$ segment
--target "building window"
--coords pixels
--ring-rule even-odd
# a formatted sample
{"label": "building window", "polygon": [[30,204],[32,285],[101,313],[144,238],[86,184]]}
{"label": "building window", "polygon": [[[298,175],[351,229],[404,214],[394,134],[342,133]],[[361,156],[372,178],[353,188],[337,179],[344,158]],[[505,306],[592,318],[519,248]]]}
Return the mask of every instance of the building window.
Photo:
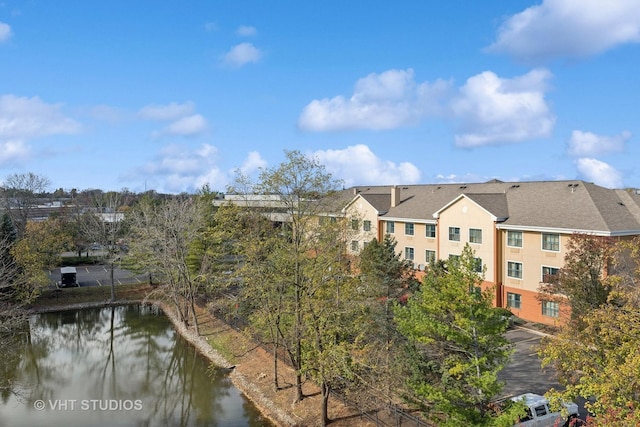
{"label": "building window", "polygon": [[507,265],[507,276],[513,278],[522,279],[522,263],[518,262],[508,262]]}
{"label": "building window", "polygon": [[363,230],[366,231],[370,231],[371,229],[371,221],[369,220],[364,220],[363,223]]}
{"label": "building window", "polygon": [[542,233],[542,250],[553,251],[558,252],[560,249],[560,238],[559,234],[554,234]]}
{"label": "building window", "polygon": [[513,247],[522,247],[523,245],[523,233],[520,231],[507,231],[507,245]]}
{"label": "building window", "polygon": [[478,273],[482,273],[483,268],[482,259],[480,258],[474,258],[473,271]]}
{"label": "building window", "polygon": [[436,225],[434,224],[426,224],[426,237],[429,238],[435,238],[436,236]]}
{"label": "building window", "polygon": [[448,258],[448,262],[452,264],[456,264],[459,263],[460,259],[460,255],[456,255],[450,254]]}
{"label": "building window", "polygon": [[481,244],[482,242],[482,230],[480,229],[476,229],[472,228],[470,229],[469,230],[469,242],[472,243]]}
{"label": "building window", "polygon": [[405,235],[410,235],[410,236],[414,235],[414,224],[412,223],[405,223]]}
{"label": "building window", "polygon": [[412,247],[405,247],[405,259],[408,260],[414,260],[414,248]]}
{"label": "building window", "polygon": [[559,304],[558,302],[548,301],[542,301],[542,314],[545,316],[557,318],[559,317]]}
{"label": "building window", "polygon": [[543,266],[542,269],[542,283],[552,283],[558,274],[560,270],[560,268]]}
{"label": "building window", "polygon": [[391,234],[393,234],[395,231],[395,223],[392,221],[387,221],[386,224],[386,233]]}
{"label": "building window", "polygon": [[452,241],[460,241],[460,228],[458,227],[449,227],[449,240]]}
{"label": "building window", "polygon": [[507,292],[507,308],[521,309],[521,295],[515,293]]}
{"label": "building window", "polygon": [[359,228],[359,221],[356,219],[352,219],[351,222],[351,226],[352,230],[356,230],[356,232]]}
{"label": "building window", "polygon": [[353,240],[351,243],[351,250],[355,252],[357,252],[359,249],[359,242],[357,240]]}
{"label": "building window", "polygon": [[427,264],[434,262],[435,262],[436,258],[436,252],[432,250],[426,250],[425,253],[425,260]]}

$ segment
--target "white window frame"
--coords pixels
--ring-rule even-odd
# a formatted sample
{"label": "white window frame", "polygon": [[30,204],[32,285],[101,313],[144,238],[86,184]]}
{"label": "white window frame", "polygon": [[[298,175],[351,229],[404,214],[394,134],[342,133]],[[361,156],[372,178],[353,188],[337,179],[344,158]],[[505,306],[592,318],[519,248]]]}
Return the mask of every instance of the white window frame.
{"label": "white window frame", "polygon": [[364,220],[363,223],[363,231],[371,231],[372,222],[369,220]]}
{"label": "white window frame", "polygon": [[[522,248],[523,246],[524,235],[522,231],[514,230],[507,230],[507,246],[510,247],[518,248]],[[509,235],[511,233],[519,233],[520,237],[519,242],[520,240],[520,246],[512,245],[508,242],[510,242]]]}
{"label": "white window frame", "polygon": [[[434,250],[425,249],[425,260],[426,264],[429,264],[432,260],[435,261],[436,259],[436,251]],[[428,255],[432,254],[432,258]]]}
{"label": "white window frame", "polygon": [[[520,261],[507,261],[506,265],[507,271],[507,277],[519,280],[523,280],[524,272],[524,267],[522,262]],[[520,277],[512,276],[510,274],[511,269],[509,268],[509,264],[519,264],[520,266],[519,270],[520,272]]]}
{"label": "white window frame", "polygon": [[405,235],[408,236],[414,236],[415,234],[415,223],[408,222],[404,224],[405,226]]}
{"label": "white window frame", "polygon": [[[483,236],[482,229],[476,228],[470,228],[469,231],[469,242],[475,244],[482,244],[483,238]],[[472,241],[472,230],[474,231],[478,231],[479,233],[479,241]]]}
{"label": "white window frame", "polygon": [[[425,224],[425,236],[426,238],[435,239],[437,236],[437,228],[436,224]],[[429,231],[431,228],[433,232],[433,236],[431,236],[429,235]]]}
{"label": "white window frame", "polygon": [[560,310],[560,306],[559,302],[555,301],[543,300],[541,304],[541,309],[542,315],[553,318],[559,318]]}
{"label": "white window frame", "polygon": [[[556,233],[541,233],[541,248],[543,251],[552,252],[556,252],[554,253],[560,252],[561,244],[561,239],[560,234]],[[558,249],[545,249],[545,236],[557,236],[557,243]]]}
{"label": "white window frame", "polygon": [[393,221],[386,221],[386,225],[385,229],[387,234],[394,234],[395,232],[395,222]]}
{"label": "white window frame", "polygon": [[[460,242],[461,240],[461,227],[451,226],[449,227],[448,228],[448,237],[449,241],[453,241]],[[453,234],[452,233],[453,230],[457,230],[457,234]],[[456,236],[457,235],[457,241],[456,239],[452,239],[452,236]]]}
{"label": "white window frame", "polygon": [[[520,310],[522,307],[522,295],[518,293],[511,292],[507,292],[507,308],[512,308]],[[512,301],[516,303],[517,304],[511,304],[510,302]],[[515,298],[510,298],[508,297],[512,296]]]}
{"label": "white window frame", "polygon": [[548,283],[544,281],[545,277],[545,273],[544,272],[545,268],[548,269],[554,269],[558,271],[558,273],[560,269],[559,267],[547,266],[543,265],[542,267],[541,265],[541,283]]}
{"label": "white window frame", "polygon": [[351,250],[354,252],[358,252],[360,248],[359,249],[359,244],[358,240],[352,240],[351,243]]}
{"label": "white window frame", "polygon": [[[416,248],[407,246],[407,247],[404,248],[404,256],[405,260],[415,261],[415,249]],[[409,254],[410,252],[411,256],[409,258]]]}

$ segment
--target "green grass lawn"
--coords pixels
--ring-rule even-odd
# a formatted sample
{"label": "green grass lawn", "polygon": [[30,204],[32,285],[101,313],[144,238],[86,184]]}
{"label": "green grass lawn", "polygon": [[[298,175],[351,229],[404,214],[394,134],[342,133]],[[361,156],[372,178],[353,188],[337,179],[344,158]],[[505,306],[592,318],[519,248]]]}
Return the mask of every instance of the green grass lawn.
{"label": "green grass lawn", "polygon": [[[69,288],[57,289],[45,289],[37,300],[28,307],[36,310],[50,307],[107,302],[111,299],[111,286],[92,286],[90,287]],[[116,285],[116,298],[117,302],[140,301],[153,289],[147,284],[126,284],[126,285]]]}

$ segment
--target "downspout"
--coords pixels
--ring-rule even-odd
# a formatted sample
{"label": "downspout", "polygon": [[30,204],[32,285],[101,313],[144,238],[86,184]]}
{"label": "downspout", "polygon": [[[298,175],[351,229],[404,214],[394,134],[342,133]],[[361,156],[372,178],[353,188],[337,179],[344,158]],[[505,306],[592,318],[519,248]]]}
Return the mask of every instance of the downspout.
{"label": "downspout", "polygon": [[497,227],[497,221],[494,221],[494,268],[494,282],[496,286],[496,307],[504,307],[504,290],[502,280],[502,235],[501,231]]}

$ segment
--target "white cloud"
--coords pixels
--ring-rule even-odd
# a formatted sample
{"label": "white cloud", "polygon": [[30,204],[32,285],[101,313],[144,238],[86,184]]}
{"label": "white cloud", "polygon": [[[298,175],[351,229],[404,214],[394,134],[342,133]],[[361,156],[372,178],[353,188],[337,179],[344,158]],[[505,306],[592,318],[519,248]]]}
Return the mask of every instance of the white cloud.
{"label": "white cloud", "polygon": [[167,135],[195,136],[204,133],[208,128],[206,119],[200,114],[193,115],[181,118],[175,121],[165,128],[161,133]]}
{"label": "white cloud", "polygon": [[459,122],[461,132],[455,136],[456,145],[463,147],[473,147],[493,144],[518,142],[529,139],[549,136],[555,124],[555,118],[551,113],[545,99],[545,92],[551,73],[543,69],[537,69],[519,77],[508,79],[498,77],[495,73],[487,71],[469,78],[464,86],[460,88],[459,96],[452,101],[451,108],[453,115]]}
{"label": "white cloud", "polygon": [[0,100],[0,140],[17,139],[25,139],[50,135],[67,134],[73,134],[80,131],[80,124],[74,120],[67,117],[62,113],[62,104],[47,104],[37,97],[28,98],[11,95],[1,95]]}
{"label": "white cloud", "polygon": [[215,22],[208,22],[204,24],[205,31],[210,32],[218,31],[219,29],[219,27],[217,23]]}
{"label": "white cloud", "polygon": [[190,150],[181,145],[173,145],[164,146],[157,158],[143,167],[127,179],[134,179],[138,176],[143,176],[145,180],[164,183],[157,189],[162,192],[177,193],[185,191],[190,192],[198,190],[205,184],[209,184],[212,190],[222,190],[227,185],[228,179],[226,174],[220,171],[217,165],[218,157],[218,151],[215,147],[208,144],[203,144],[198,148]]}
{"label": "white cloud", "polygon": [[367,129],[376,130],[391,129],[415,123],[424,117],[439,114],[442,110],[441,102],[449,90],[451,83],[440,79],[433,84],[427,83],[417,84],[414,80],[413,70],[398,70],[392,69],[379,74],[373,73],[356,82],[353,95],[348,99],[342,96],[314,100],[305,107],[297,123],[301,129],[311,131],[332,131],[358,129]]}
{"label": "white cloud", "polygon": [[406,184],[418,183],[420,179],[420,171],[416,166],[409,162],[396,163],[380,159],[366,145],[360,144],[340,150],[321,150],[314,152],[313,156],[319,160],[334,177],[342,179],[347,187],[355,185],[384,185],[401,183]]}
{"label": "white cloud", "polygon": [[0,23],[0,43],[7,41],[12,36],[12,32],[11,28],[8,24],[1,22]]}
{"label": "white cloud", "polygon": [[486,49],[490,52],[505,53],[526,61],[541,61],[558,57],[583,57],[600,53],[621,44],[640,42],[640,3],[636,0],[615,0],[611,1],[593,0],[544,0],[540,5],[532,6],[519,13],[508,18],[500,28],[495,42]]}
{"label": "white cloud", "polygon": [[576,165],[579,173],[585,180],[593,182],[598,185],[609,188],[621,188],[623,184],[622,173],[606,163],[592,158],[581,158],[576,161]]}
{"label": "white cloud", "polygon": [[138,114],[142,118],[148,120],[166,121],[179,119],[193,113],[195,107],[193,103],[189,101],[181,104],[177,103],[172,103],[164,105],[152,104],[146,106],[141,109]]}
{"label": "white cloud", "polygon": [[31,153],[30,147],[28,147],[24,141],[18,140],[13,140],[1,141],[0,139],[0,165],[12,163],[27,159]]}
{"label": "white cloud", "polygon": [[259,152],[253,151],[248,154],[248,155],[241,166],[239,168],[243,175],[248,176],[252,175],[255,172],[262,168],[264,168],[267,166],[267,162],[262,157]]}
{"label": "white cloud", "polygon": [[258,33],[257,32],[256,28],[252,26],[243,26],[245,25],[241,26],[236,30],[236,34],[240,36],[247,37],[254,36]]}
{"label": "white cloud", "polygon": [[106,105],[96,105],[85,110],[84,113],[97,120],[104,121],[110,123],[117,123],[121,122],[127,118],[127,113],[119,108],[113,107]]}
{"label": "white cloud", "polygon": [[231,48],[231,50],[224,55],[223,61],[225,65],[233,67],[241,67],[249,63],[257,63],[262,57],[264,54],[251,43],[241,43]]}
{"label": "white cloud", "polygon": [[138,116],[142,119],[160,121],[171,121],[171,123],[161,130],[153,132],[151,136],[158,137],[169,135],[194,136],[202,134],[209,128],[206,119],[200,114],[193,114],[195,107],[193,102],[189,101],[181,104],[173,103],[162,105],[152,104],[144,107],[138,112]]}
{"label": "white cloud", "polygon": [[619,152],[624,150],[625,144],[632,136],[630,132],[624,131],[619,135],[609,136],[597,135],[590,132],[585,132],[578,130],[574,130],[571,135],[568,146],[568,154],[572,156],[583,157],[595,156],[615,152]]}
{"label": "white cloud", "polygon": [[466,183],[483,182],[487,182],[495,177],[489,177],[472,173],[467,173],[462,175],[454,174],[450,174],[446,175],[440,174],[435,175],[435,182],[440,183]]}

